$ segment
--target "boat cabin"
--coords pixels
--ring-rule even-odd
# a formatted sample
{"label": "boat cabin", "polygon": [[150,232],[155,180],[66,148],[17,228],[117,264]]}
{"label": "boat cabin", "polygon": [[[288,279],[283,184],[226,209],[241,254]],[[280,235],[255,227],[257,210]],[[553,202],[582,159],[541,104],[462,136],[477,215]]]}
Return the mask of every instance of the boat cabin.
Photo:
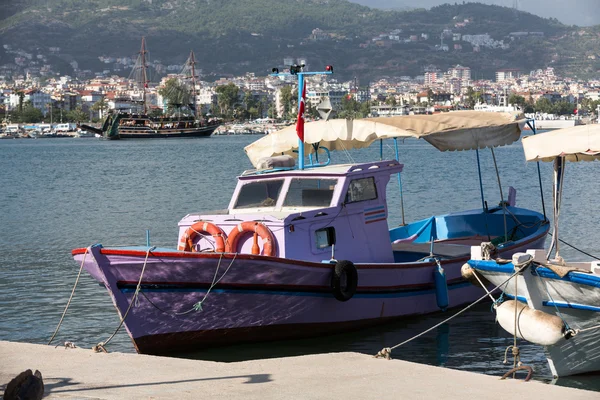
{"label": "boat cabin", "polygon": [[[350,259],[356,262],[393,262],[394,258],[392,250],[387,222],[386,188],[391,175],[402,172],[403,165],[394,160],[359,164],[343,164],[303,170],[291,169],[287,170],[253,171],[240,176],[227,210],[219,214],[189,214],[180,221],[180,238],[195,222],[204,221],[217,225],[230,238],[240,224],[250,221],[263,223],[273,235],[274,243],[271,255],[284,258],[318,262],[327,261],[333,258]],[[251,228],[242,235],[232,252],[251,253],[254,233]],[[214,250],[214,241],[212,235],[203,235],[196,245],[196,251]],[[264,255],[264,243],[258,240]],[[367,242],[370,246],[357,246],[357,244]]]}

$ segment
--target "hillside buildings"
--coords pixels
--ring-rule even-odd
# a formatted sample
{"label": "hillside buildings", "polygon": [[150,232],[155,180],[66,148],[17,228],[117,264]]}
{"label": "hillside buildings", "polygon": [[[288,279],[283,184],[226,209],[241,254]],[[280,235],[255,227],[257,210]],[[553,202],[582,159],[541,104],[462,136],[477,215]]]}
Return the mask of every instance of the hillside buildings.
{"label": "hillside buildings", "polygon": [[[478,102],[496,105],[505,105],[512,94],[519,96],[532,103],[543,98],[553,103],[563,101],[577,105],[585,100],[594,101],[600,100],[600,81],[582,81],[558,77],[552,68],[540,69],[528,72],[512,68],[497,69],[495,80],[474,80],[470,67],[463,65],[456,65],[444,71],[434,65],[423,66],[423,75],[388,77],[359,85],[357,79],[344,82],[338,81],[335,76],[311,76],[307,81],[307,103],[312,109],[325,99],[329,100],[334,112],[343,110],[345,101],[350,99],[362,103],[368,102],[372,115],[401,115],[412,112],[432,112],[466,107],[475,92]],[[41,78],[30,74],[0,81],[0,118],[9,123],[11,113],[26,103],[39,110],[46,120],[55,109],[54,122],[63,113],[79,109],[93,120],[102,119],[110,109],[135,110],[135,101],[140,101],[142,93],[130,79],[114,75],[106,76],[100,75],[87,79],[66,76]],[[196,107],[204,114],[219,114],[219,97],[216,87],[233,83],[239,88],[238,105],[246,108],[249,101],[255,104],[261,117],[289,119],[295,113],[293,108],[286,116],[282,93],[286,86],[294,93],[291,100],[296,104],[296,79],[292,76],[284,77],[262,76],[249,73],[240,76],[233,76],[219,79],[213,82],[199,81],[196,87]],[[146,91],[146,99],[151,109],[167,111],[166,101],[160,94],[160,89],[168,79],[177,77],[177,74],[168,74],[158,83],[150,84]],[[286,62],[307,62],[290,57]]]}

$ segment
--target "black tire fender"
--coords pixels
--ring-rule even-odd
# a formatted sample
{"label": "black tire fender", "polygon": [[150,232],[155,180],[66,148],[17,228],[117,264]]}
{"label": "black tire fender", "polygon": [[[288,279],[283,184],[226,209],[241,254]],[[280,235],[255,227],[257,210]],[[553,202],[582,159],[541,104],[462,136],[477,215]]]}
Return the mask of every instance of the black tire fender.
{"label": "black tire fender", "polygon": [[345,260],[341,260],[336,263],[332,273],[331,284],[332,293],[337,300],[344,302],[350,300],[356,292],[358,281],[358,273],[356,267],[351,261]]}

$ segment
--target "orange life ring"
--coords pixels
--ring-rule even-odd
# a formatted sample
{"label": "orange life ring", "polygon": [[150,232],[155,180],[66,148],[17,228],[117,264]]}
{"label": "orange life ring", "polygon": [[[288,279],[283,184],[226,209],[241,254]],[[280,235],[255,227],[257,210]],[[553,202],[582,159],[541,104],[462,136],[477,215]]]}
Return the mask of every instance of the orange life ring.
{"label": "orange life ring", "polygon": [[210,234],[214,238],[216,247],[215,251],[221,253],[225,251],[225,247],[226,234],[220,227],[210,222],[202,221],[198,221],[189,227],[181,238],[179,243],[178,250],[194,252],[194,240],[198,234],[206,233]]}
{"label": "orange life ring", "polygon": [[[235,227],[232,230],[229,234],[226,248],[226,252],[232,253],[237,251],[239,239],[244,235],[242,234],[250,232],[254,233],[261,237],[263,244],[263,255],[268,256],[274,256],[274,248],[275,238],[271,230],[265,224],[255,221],[246,221],[239,224]],[[259,254],[259,250],[256,241],[251,254]]]}

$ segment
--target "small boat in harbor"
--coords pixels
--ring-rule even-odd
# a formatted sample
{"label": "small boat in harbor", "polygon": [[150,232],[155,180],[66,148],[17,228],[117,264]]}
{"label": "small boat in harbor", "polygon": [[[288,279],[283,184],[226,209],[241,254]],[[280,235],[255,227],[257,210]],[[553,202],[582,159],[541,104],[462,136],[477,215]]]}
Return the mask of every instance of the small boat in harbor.
{"label": "small boat in harbor", "polygon": [[524,120],[520,115],[463,111],[444,114],[309,122],[304,127],[305,156],[310,160],[306,169],[296,166],[298,139],[293,126],[260,138],[245,149],[255,169],[242,173],[227,208],[221,212],[191,213],[179,220],[178,248],[157,248],[150,246],[105,247],[99,244],[71,251],[74,257],[89,274],[106,288],[135,346],[139,353],[166,354],[234,343],[313,336],[359,328],[408,316],[430,313],[470,303],[481,294],[461,276],[461,266],[469,260],[471,246],[492,239],[504,258],[527,248],[543,248],[549,225],[542,214],[504,203],[488,209],[482,197],[482,209],[451,212],[390,228],[386,189],[391,177],[399,176],[404,167],[397,159],[351,164],[331,164],[331,151],[366,147],[378,140],[405,138],[421,138],[440,150],[476,150],[510,144],[519,139]]}
{"label": "small boat in harbor", "polygon": [[600,124],[573,127],[525,137],[522,142],[527,161],[550,161],[554,162],[553,224],[552,241],[548,251],[533,249],[513,255],[512,260],[501,260],[483,256],[477,248],[473,249],[474,257],[467,263],[472,270],[503,291],[504,297],[511,299],[496,307],[498,321],[503,328],[518,337],[545,346],[548,363],[554,378],[596,371],[600,371],[600,258],[586,262],[569,262],[560,257],[559,217],[564,181],[566,162],[591,161],[600,159]]}
{"label": "small boat in harbor", "polygon": [[96,137],[95,134],[95,133],[85,130],[79,129],[77,129],[73,136],[75,138],[91,138]]}

